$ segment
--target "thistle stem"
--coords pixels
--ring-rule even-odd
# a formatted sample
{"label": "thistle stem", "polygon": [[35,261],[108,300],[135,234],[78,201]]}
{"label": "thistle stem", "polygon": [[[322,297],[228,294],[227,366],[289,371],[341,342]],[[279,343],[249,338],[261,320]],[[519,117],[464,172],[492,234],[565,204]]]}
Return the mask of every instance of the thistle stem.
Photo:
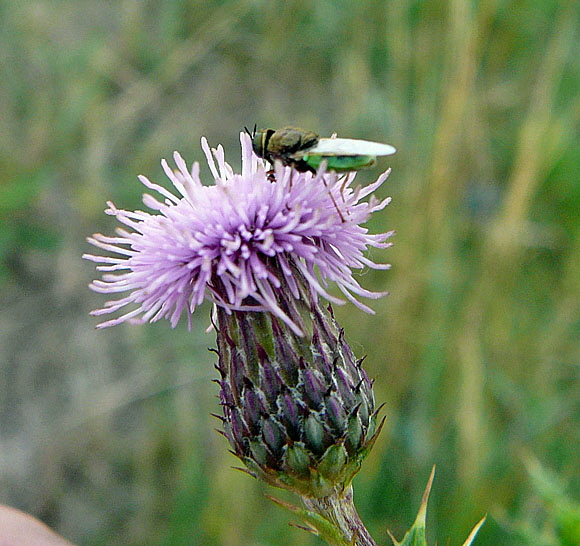
{"label": "thistle stem", "polygon": [[322,537],[332,546],[376,546],[376,543],[370,535],[360,518],[354,505],[352,484],[340,495],[334,495],[320,498],[302,497],[302,501],[308,511],[316,513],[331,523],[336,533],[336,537]]}

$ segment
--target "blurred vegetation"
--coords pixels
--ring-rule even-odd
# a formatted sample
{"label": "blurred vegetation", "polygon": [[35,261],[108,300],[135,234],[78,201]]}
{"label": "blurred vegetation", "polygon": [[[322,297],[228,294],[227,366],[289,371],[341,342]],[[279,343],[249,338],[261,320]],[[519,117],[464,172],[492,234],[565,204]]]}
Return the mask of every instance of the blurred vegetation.
{"label": "blurred vegetation", "polygon": [[523,544],[530,545],[543,544],[553,546],[577,546],[580,535],[580,503],[569,498],[565,485],[561,479],[545,468],[536,459],[526,458],[525,462],[530,476],[534,494],[530,495],[526,500],[526,507],[515,527],[516,531],[522,538]]}
{"label": "blurred vegetation", "polygon": [[[0,0],[0,260],[0,501],[31,511],[73,541],[87,545],[313,545],[321,542],[287,525],[288,515],[264,498],[265,487],[230,467],[236,464],[209,413],[217,410],[212,334],[205,334],[210,308],[199,312],[191,334],[184,324],[172,331],[168,323],[96,332],[88,312],[104,302],[85,288],[96,272],[79,255],[89,250],[84,238],[95,231],[112,232],[115,224],[102,213],[107,198],[124,208],[140,207],[139,172],[162,182],[160,159],[179,149],[188,162],[203,159],[198,140],[204,134],[212,144],[223,143],[232,166],[239,166],[239,132],[244,125],[273,126],[295,124],[318,132],[390,142],[400,153],[379,163],[394,170],[385,189],[395,201],[371,223],[372,230],[397,229],[394,248],[373,257],[394,263],[392,272],[365,272],[364,286],[393,294],[373,304],[377,316],[366,316],[350,305],[335,310],[353,346],[376,381],[377,401],[387,403],[388,425],[355,483],[355,496],[363,519],[379,543],[388,544],[387,528],[400,538],[413,521],[432,463],[438,468],[427,517],[430,542],[459,544],[485,512],[490,514],[476,541],[476,545],[579,545],[580,485],[580,4],[553,0],[419,1],[190,0],[95,2],[87,0]],[[530,455],[551,471],[549,479],[532,481],[524,466]],[[376,170],[358,175],[366,183],[378,174]],[[573,522],[562,531],[563,511]]]}

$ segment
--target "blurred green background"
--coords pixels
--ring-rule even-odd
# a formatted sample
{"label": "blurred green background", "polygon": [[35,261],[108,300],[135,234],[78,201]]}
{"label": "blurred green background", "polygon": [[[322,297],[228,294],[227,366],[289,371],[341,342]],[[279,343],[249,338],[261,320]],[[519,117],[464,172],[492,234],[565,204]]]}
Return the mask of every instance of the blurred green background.
{"label": "blurred green background", "polygon": [[399,539],[413,521],[432,464],[438,467],[428,515],[429,543],[460,545],[477,520],[489,513],[476,545],[580,545],[580,3],[550,0],[426,1],[184,1],[1,0],[0,5],[0,282],[0,500],[33,513],[77,543],[85,545],[321,545],[319,540],[286,524],[293,517],[266,499],[264,492],[291,499],[230,468],[237,464],[210,413],[218,411],[212,335],[204,332],[209,322],[209,305],[199,311],[191,334],[184,323],[172,331],[168,322],[95,331],[89,311],[105,301],[85,287],[97,274],[79,255],[91,250],[84,237],[96,231],[112,234],[116,222],[102,214],[107,199],[124,208],[140,207],[139,172],[165,184],[159,161],[179,149],[188,162],[203,161],[199,137],[223,144],[233,168],[239,167],[239,132],[244,126],[275,127],[293,124],[321,133],[389,142],[400,152],[358,177],[365,184],[390,165],[394,172],[380,195],[393,195],[393,203],[372,221],[372,231],[396,229],[395,247],[372,258],[393,263],[391,272],[365,272],[361,281],[366,288],[391,291],[391,297],[372,303],[378,314],[370,317],[349,305],[335,310],[354,349],[376,381],[377,402],[386,402],[387,426],[355,482],[355,497],[363,519],[379,544],[388,544],[387,528]]}

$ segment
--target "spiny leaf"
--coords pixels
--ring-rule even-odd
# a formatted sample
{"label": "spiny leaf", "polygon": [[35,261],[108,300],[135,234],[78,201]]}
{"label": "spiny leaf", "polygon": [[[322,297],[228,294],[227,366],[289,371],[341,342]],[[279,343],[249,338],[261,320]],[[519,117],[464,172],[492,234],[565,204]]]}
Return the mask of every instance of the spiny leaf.
{"label": "spiny leaf", "polygon": [[[435,467],[432,468],[431,474],[422,499],[420,508],[414,523],[410,530],[406,533],[402,541],[398,542],[389,531],[388,532],[395,546],[427,546],[425,529],[426,525],[426,514],[428,501],[434,478],[435,471]],[[471,546],[479,530],[487,518],[483,517],[475,526],[462,546]]]}
{"label": "spiny leaf", "polygon": [[426,519],[426,513],[428,501],[434,478],[435,472],[435,465],[431,472],[421,503],[417,516],[413,525],[409,531],[405,535],[401,542],[397,542],[393,535],[389,532],[388,532],[395,546],[427,546],[425,533]]}
{"label": "spiny leaf", "polygon": [[484,516],[476,525],[471,532],[467,539],[464,543],[463,546],[471,546],[471,545],[477,534],[479,530],[483,525],[485,521],[487,516]]}

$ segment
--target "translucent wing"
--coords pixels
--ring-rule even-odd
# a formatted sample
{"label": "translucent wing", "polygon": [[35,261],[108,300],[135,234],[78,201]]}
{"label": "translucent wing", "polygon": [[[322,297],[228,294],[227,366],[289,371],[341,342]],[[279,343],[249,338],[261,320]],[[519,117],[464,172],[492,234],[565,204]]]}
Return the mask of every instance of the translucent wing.
{"label": "translucent wing", "polygon": [[321,138],[315,146],[303,152],[309,155],[348,156],[382,156],[394,154],[396,150],[393,146],[386,144],[362,140],[338,138]]}

